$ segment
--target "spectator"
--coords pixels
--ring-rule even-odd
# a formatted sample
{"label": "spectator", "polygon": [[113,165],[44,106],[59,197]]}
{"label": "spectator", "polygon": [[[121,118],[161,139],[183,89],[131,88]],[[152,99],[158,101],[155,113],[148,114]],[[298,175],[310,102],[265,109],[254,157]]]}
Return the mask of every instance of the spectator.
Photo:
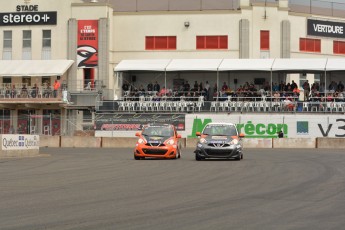
{"label": "spectator", "polygon": [[54,89],[53,94],[55,99],[58,95],[58,91],[60,88],[60,82],[57,80],[55,80],[53,87]]}
{"label": "spectator", "polygon": [[209,96],[210,84],[209,85],[208,81],[206,81],[205,86],[206,100],[209,100]]}
{"label": "spectator", "polygon": [[51,83],[47,83],[47,85],[43,92],[43,97],[48,98],[51,96],[52,90],[50,84]]}
{"label": "spectator", "polygon": [[304,98],[305,101],[309,101],[310,88],[310,84],[309,84],[308,80],[306,80],[303,85],[304,92],[304,96],[305,100]]}
{"label": "spectator", "polygon": [[153,86],[153,91],[155,91],[159,92],[160,90],[160,86],[157,81],[156,81],[154,85]]}
{"label": "spectator", "polygon": [[194,91],[198,91],[198,85],[197,81],[195,81],[193,89]]}
{"label": "spectator", "polygon": [[228,86],[227,86],[226,82],[224,82],[222,87],[222,91],[227,91],[228,90]]}
{"label": "spectator", "polygon": [[276,83],[273,84],[272,82],[272,91],[274,92],[279,91],[279,85]]}
{"label": "spectator", "polygon": [[23,84],[21,91],[21,98],[25,98],[28,97],[28,92],[27,88],[25,84]]}
{"label": "spectator", "polygon": [[338,87],[337,88],[339,92],[343,92],[344,90],[344,85],[341,80],[340,82],[339,80]]}
{"label": "spectator", "polygon": [[153,85],[151,81],[147,86],[147,91],[152,91],[153,89]]}
{"label": "spectator", "polygon": [[184,85],[184,91],[186,92],[190,91],[190,85],[187,80]]}
{"label": "spectator", "polygon": [[292,91],[293,90],[296,88],[298,88],[297,84],[293,81],[295,80],[292,80],[291,87]]}
{"label": "spectator", "polygon": [[278,134],[278,138],[283,138],[284,136],[284,134],[281,129],[277,134]]}
{"label": "spectator", "polygon": [[124,83],[122,86],[122,90],[124,91],[128,91],[129,90],[129,86],[128,83]]}
{"label": "spectator", "polygon": [[39,91],[39,87],[37,87],[37,84],[34,84],[34,87],[32,87],[31,92],[31,96],[32,98],[36,98],[36,96],[38,96]]}
{"label": "spectator", "polygon": [[12,85],[11,94],[11,98],[15,98],[17,95],[17,90],[14,84]]}

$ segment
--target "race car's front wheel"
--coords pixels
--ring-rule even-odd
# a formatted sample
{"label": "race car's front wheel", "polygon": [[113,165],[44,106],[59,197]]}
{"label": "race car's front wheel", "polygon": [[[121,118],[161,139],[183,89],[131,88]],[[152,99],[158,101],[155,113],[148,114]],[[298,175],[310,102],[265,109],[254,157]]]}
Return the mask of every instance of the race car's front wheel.
{"label": "race car's front wheel", "polygon": [[135,160],[139,160],[144,159],[143,157],[139,157],[135,155],[134,154],[134,158]]}
{"label": "race car's front wheel", "polygon": [[195,159],[198,161],[205,159],[203,158],[197,154],[195,154]]}

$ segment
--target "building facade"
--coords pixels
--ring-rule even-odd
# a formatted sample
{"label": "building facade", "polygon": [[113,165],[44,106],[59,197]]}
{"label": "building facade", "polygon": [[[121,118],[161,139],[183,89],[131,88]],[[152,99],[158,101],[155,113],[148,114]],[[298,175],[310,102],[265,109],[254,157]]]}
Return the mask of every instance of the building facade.
{"label": "building facade", "polygon": [[[319,5],[317,1],[258,1],[240,0],[224,1],[220,0],[182,1],[164,0],[160,1],[144,0],[128,1],[120,0],[92,1],[70,0],[59,1],[47,0],[15,0],[1,3],[0,22],[0,56],[1,112],[1,133],[36,133],[50,135],[71,135],[77,130],[92,129],[94,114],[102,100],[112,100],[121,98],[123,94],[122,85],[127,82],[132,88],[147,87],[147,83],[154,82],[172,90],[181,81],[208,83],[212,86],[217,83],[214,73],[202,71],[172,71],[165,76],[161,71],[140,71],[132,70],[118,73],[113,70],[122,60],[173,59],[251,59],[284,58],[343,58],[345,54],[344,15],[341,4]],[[240,85],[258,79],[268,80],[270,76],[258,72],[244,73],[225,72],[218,75],[221,82],[226,82],[233,90]],[[323,73],[307,73],[279,73],[274,76],[274,82],[295,80],[300,86],[305,80],[323,82]],[[339,82],[343,77],[343,72],[334,72],[327,80]],[[56,81],[60,84],[54,95],[54,85]]]}

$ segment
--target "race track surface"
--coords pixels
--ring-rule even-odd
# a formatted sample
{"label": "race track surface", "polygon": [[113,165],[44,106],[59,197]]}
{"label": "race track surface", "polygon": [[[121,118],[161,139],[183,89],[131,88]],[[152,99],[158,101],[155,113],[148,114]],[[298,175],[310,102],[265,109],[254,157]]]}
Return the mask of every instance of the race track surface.
{"label": "race track surface", "polygon": [[145,160],[135,161],[131,149],[68,149],[42,148],[40,157],[16,159],[0,159],[0,230],[22,229],[27,230],[47,229],[51,230],[102,229],[160,230],[171,229],[199,230],[238,229],[314,229],[345,229],[345,150],[323,149],[246,149],[243,161],[210,160],[198,162],[194,160],[193,149],[184,149],[182,158],[175,160]]}

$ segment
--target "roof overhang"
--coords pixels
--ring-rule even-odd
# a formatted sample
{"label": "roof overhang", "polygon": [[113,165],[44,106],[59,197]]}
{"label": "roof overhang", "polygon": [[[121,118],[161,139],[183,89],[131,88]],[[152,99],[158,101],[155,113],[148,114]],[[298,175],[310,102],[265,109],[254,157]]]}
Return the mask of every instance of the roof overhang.
{"label": "roof overhang", "polygon": [[71,67],[74,62],[73,60],[0,60],[0,76],[61,76]]}

